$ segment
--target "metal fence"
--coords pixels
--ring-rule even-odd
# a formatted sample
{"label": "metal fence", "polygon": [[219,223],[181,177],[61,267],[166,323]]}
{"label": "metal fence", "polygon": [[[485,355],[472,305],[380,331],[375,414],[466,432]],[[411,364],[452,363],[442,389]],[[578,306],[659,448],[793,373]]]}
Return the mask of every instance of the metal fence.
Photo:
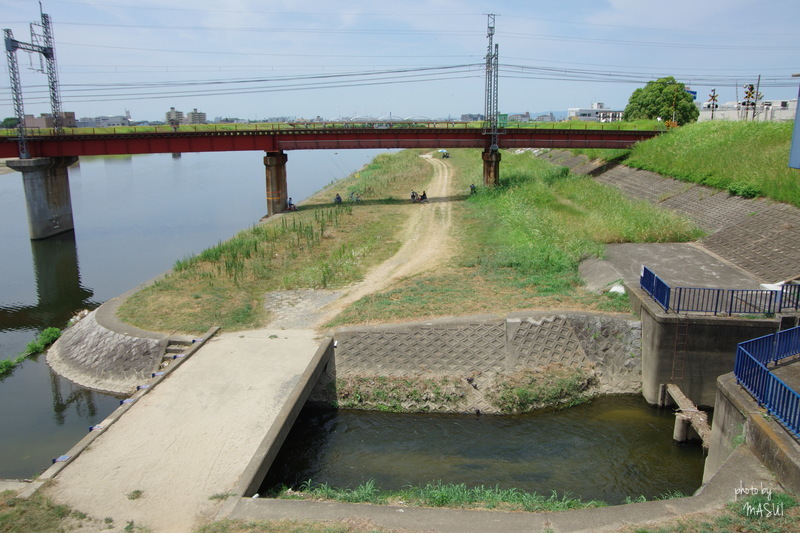
{"label": "metal fence", "polygon": [[800,437],[800,395],[770,371],[767,365],[776,363],[785,358],[800,354],[800,326],[741,343],[737,347],[737,351],[734,372],[737,380],[749,393],[793,434]]}
{"label": "metal fence", "polygon": [[782,285],[780,290],[758,289],[731,289],[680,287],[671,287],[643,264],[640,276],[640,287],[667,311],[671,309],[677,313],[684,312],[695,312],[716,314],[773,314],[788,309],[798,310],[800,306],[800,285]]}
{"label": "metal fence", "polygon": [[665,311],[669,310],[671,290],[670,286],[663,281],[651,270],[647,266],[642,265],[640,276],[640,286],[657,302],[663,307]]}

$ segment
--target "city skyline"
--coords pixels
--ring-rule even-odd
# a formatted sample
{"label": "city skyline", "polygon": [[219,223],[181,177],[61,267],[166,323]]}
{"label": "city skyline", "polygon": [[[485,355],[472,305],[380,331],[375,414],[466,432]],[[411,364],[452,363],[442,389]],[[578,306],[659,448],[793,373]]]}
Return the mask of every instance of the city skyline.
{"label": "city skyline", "polygon": [[[613,109],[623,109],[632,91],[659,77],[672,76],[698,92],[698,103],[715,87],[720,103],[744,98],[742,86],[762,79],[761,91],[766,99],[785,100],[797,98],[798,49],[794,29],[800,17],[800,3],[769,0],[756,5],[738,0],[656,3],[633,0],[576,0],[569,3],[465,0],[408,1],[401,5],[384,1],[353,1],[337,11],[328,1],[308,0],[295,10],[272,1],[233,0],[222,7],[207,0],[175,0],[168,8],[154,1],[43,0],[43,11],[52,17],[63,108],[79,117],[130,114],[133,120],[162,120],[168,108],[204,111],[210,119],[218,116],[257,120],[277,116],[305,117],[384,116],[440,118],[484,111],[487,12],[496,14],[493,42],[499,46],[499,108],[502,113],[561,111],[600,102]],[[50,111],[45,75],[26,69],[40,60],[18,51],[26,113],[36,115]],[[31,42],[29,23],[39,21],[39,3],[28,0],[0,0],[5,28],[10,28],[18,41]],[[7,71],[0,96],[0,115],[14,116]]]}

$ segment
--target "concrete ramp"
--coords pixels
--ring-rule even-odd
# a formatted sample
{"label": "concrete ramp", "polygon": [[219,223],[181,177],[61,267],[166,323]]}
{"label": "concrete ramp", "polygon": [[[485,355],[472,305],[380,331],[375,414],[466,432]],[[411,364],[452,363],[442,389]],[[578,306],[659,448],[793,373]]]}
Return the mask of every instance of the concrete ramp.
{"label": "concrete ramp", "polygon": [[55,500],[100,519],[111,517],[117,526],[132,522],[155,531],[190,531],[200,521],[213,518],[223,503],[219,496],[233,492],[252,459],[276,424],[282,425],[280,414],[286,403],[295,399],[313,373],[308,367],[320,365],[319,340],[311,330],[256,330],[223,334],[212,339],[146,395],[138,399],[132,408],[59,473],[46,493]]}

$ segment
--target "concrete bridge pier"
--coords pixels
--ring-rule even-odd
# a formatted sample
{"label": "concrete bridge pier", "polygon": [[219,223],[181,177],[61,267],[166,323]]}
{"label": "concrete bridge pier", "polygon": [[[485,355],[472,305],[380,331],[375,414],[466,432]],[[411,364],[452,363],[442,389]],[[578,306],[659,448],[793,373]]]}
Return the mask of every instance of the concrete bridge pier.
{"label": "concrete bridge pier", "polygon": [[266,191],[267,217],[284,211],[287,207],[288,196],[287,192],[286,163],[289,157],[283,151],[278,152],[266,152],[264,159],[264,163],[266,171]]}
{"label": "concrete bridge pier", "polygon": [[78,161],[78,156],[39,158],[11,160],[6,162],[7,166],[22,173],[25,193],[28,218],[29,234],[31,239],[42,239],[74,229],[69,182],[67,167]]}
{"label": "concrete bridge pier", "polygon": [[487,187],[491,187],[496,186],[499,182],[499,169],[501,157],[500,151],[487,151],[482,152],[484,184]]}

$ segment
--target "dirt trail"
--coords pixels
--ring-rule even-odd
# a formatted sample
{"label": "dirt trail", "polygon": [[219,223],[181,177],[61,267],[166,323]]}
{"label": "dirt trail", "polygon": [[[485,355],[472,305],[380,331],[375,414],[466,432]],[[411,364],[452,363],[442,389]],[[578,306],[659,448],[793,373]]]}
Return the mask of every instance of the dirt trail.
{"label": "dirt trail", "polygon": [[450,257],[453,244],[450,235],[452,224],[452,206],[450,201],[452,169],[448,162],[435,158],[430,154],[421,156],[433,166],[434,174],[427,192],[427,203],[410,204],[402,208],[410,215],[400,237],[402,246],[394,256],[372,269],[362,281],[338,291],[312,290],[290,291],[278,291],[267,295],[267,307],[275,317],[267,327],[288,329],[309,328],[320,329],[349,305],[367,295],[384,289],[398,280],[432,270],[441,265]]}

